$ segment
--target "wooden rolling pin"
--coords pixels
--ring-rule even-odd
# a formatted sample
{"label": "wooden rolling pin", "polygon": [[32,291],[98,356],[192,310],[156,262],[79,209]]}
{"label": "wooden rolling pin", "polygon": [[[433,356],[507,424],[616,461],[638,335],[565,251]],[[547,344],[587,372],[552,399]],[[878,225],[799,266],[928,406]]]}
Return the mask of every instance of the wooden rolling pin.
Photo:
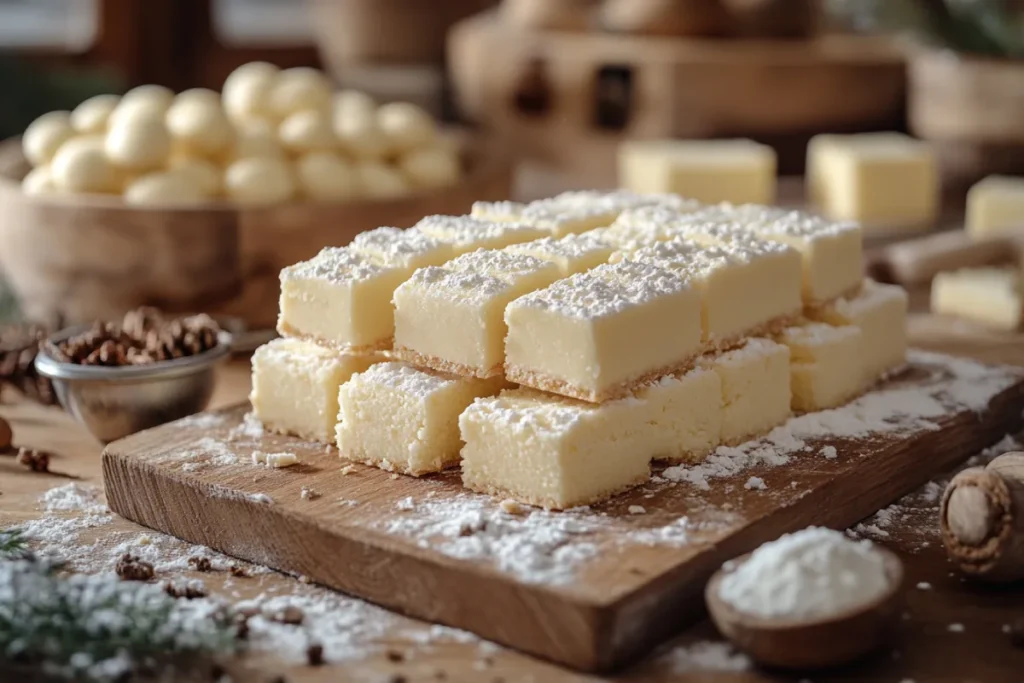
{"label": "wooden rolling pin", "polygon": [[940,522],[941,532],[948,556],[963,572],[972,576],[995,582],[1024,580],[1024,452],[1010,452],[997,457],[986,466],[966,469],[955,476],[947,487],[942,500]]}
{"label": "wooden rolling pin", "polygon": [[1008,237],[994,237],[982,239],[971,239],[963,230],[953,230],[897,243],[882,249],[869,259],[869,272],[874,278],[906,286],[926,284],[939,272],[974,267],[1016,264],[1020,263],[1021,241]]}

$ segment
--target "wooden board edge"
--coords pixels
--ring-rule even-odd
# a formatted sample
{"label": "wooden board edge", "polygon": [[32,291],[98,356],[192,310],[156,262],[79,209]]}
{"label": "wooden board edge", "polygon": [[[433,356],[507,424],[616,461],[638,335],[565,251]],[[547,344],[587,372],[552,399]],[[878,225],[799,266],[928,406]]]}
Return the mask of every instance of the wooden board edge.
{"label": "wooden board edge", "polygon": [[[471,631],[484,638],[539,657],[585,671],[598,671],[603,655],[596,647],[601,608],[537,585],[516,585],[506,577],[458,561],[444,562],[392,551],[367,539],[366,533],[343,538],[273,506],[237,495],[210,495],[213,486],[171,474],[119,450],[132,444],[132,436],[104,449],[102,466],[108,505],[112,511],[134,522],[241,559],[307,578],[314,582],[369,601],[408,616]],[[235,541],[234,528],[245,523],[259,544]],[[465,611],[450,597],[476,593],[472,611]],[[339,560],[325,565],[311,559],[325,556]],[[189,514],[170,514],[171,506],[185,507]],[[345,571],[332,571],[341,561],[347,564]],[[354,575],[351,566],[366,568]],[[188,517],[192,524],[178,524]],[[210,500],[216,500],[216,513]]]}
{"label": "wooden board edge", "polygon": [[[774,524],[772,535],[779,536],[791,529],[774,519],[793,512],[786,508],[780,508],[766,520],[761,520],[756,535],[749,525],[689,562],[659,576],[601,611],[597,650],[603,655],[597,667],[602,671],[617,670],[633,663],[679,631],[694,623],[705,613],[703,590],[710,577],[725,561],[751,551],[761,543],[756,538],[764,536],[764,524]],[[825,512],[820,519],[807,519],[804,526],[817,525],[846,529],[930,481],[938,473],[952,468],[1009,434],[1018,433],[1024,426],[1024,379],[1019,377],[1013,385],[994,396],[985,412],[964,411],[943,421],[941,430],[920,432],[904,442],[904,451],[919,454],[916,460],[899,464],[915,471],[902,478],[888,476],[875,485],[837,502],[838,487],[835,482],[812,490],[800,503],[808,509]]]}

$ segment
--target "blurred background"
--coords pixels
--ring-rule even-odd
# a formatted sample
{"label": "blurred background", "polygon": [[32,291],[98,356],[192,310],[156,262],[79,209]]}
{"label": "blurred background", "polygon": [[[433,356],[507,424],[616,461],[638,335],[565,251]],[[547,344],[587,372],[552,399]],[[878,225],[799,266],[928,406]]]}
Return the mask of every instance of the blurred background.
{"label": "blurred background", "polygon": [[[16,138],[42,113],[72,109],[91,96],[156,84],[177,92],[201,87],[218,91],[231,72],[252,61],[322,70],[335,89],[358,89],[378,102],[412,102],[456,139],[457,173],[431,158],[382,157],[368,170],[362,156],[343,150],[333,168],[352,165],[365,191],[331,195],[301,185],[276,207],[241,201],[227,188],[204,207],[190,206],[185,220],[164,192],[164,206],[126,207],[118,196],[135,175],[115,190],[72,196],[49,182],[20,185],[29,168],[13,140],[0,153],[0,190],[7,217],[0,217],[0,266],[8,284],[0,286],[0,319],[27,315],[53,325],[110,314],[143,302],[181,310],[209,309],[238,316],[251,326],[273,325],[278,270],[327,244],[345,244],[357,231],[387,224],[405,227],[426,213],[462,213],[474,199],[535,198],[571,188],[615,188],[622,142],[636,139],[750,138],[771,147],[777,156],[779,204],[806,206],[803,182],[809,140],[820,133],[900,132],[927,142],[941,178],[943,211],[924,231],[962,225],[966,189],[989,174],[1024,174],[1024,45],[1024,2],[1014,0],[431,0],[0,0],[0,138]],[[148,280],[202,281],[212,267],[231,273],[185,290]]]}

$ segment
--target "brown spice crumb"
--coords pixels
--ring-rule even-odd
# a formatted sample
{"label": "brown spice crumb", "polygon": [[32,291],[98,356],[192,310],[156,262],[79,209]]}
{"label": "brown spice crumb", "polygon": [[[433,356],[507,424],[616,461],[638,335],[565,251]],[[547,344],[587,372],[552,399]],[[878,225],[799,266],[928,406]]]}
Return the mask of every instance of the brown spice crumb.
{"label": "brown spice crumb", "polygon": [[183,598],[188,600],[207,597],[208,593],[201,583],[193,581],[178,582],[168,581],[164,585],[164,591],[172,597],[179,598]]}
{"label": "brown spice crumb", "polygon": [[248,573],[244,568],[236,564],[230,565],[228,570],[230,575],[235,578],[249,578],[250,575]]}
{"label": "brown spice crumb", "polygon": [[390,649],[386,651],[385,655],[388,661],[394,663],[402,663],[405,659],[404,654],[396,650]]}
{"label": "brown spice crumb", "polygon": [[190,556],[187,561],[190,567],[198,572],[207,572],[211,571],[212,567],[210,560],[208,558],[200,556]]}
{"label": "brown spice crumb", "polygon": [[323,646],[318,643],[313,643],[308,646],[306,650],[306,655],[307,661],[310,666],[319,666],[324,663],[323,650]]}
{"label": "brown spice crumb", "polygon": [[288,605],[270,616],[272,620],[281,623],[293,625],[298,625],[302,623],[304,619],[304,614],[301,609],[293,605]]}
{"label": "brown spice crumb", "polygon": [[126,553],[119,560],[115,567],[115,572],[122,580],[135,581],[148,581],[154,577],[154,569],[152,564],[141,560],[136,556]]}
{"label": "brown spice crumb", "polygon": [[28,448],[22,447],[18,449],[17,458],[17,462],[35,472],[49,472],[50,456],[49,452]]}

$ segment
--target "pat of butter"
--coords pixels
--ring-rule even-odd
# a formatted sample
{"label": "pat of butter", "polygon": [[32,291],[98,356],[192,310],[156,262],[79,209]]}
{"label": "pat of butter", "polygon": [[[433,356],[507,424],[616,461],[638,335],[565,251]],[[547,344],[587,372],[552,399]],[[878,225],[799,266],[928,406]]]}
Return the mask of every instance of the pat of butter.
{"label": "pat of butter", "polygon": [[992,175],[973,185],[967,195],[967,202],[965,227],[971,238],[978,238],[1016,233],[1024,236],[1024,178]]}

